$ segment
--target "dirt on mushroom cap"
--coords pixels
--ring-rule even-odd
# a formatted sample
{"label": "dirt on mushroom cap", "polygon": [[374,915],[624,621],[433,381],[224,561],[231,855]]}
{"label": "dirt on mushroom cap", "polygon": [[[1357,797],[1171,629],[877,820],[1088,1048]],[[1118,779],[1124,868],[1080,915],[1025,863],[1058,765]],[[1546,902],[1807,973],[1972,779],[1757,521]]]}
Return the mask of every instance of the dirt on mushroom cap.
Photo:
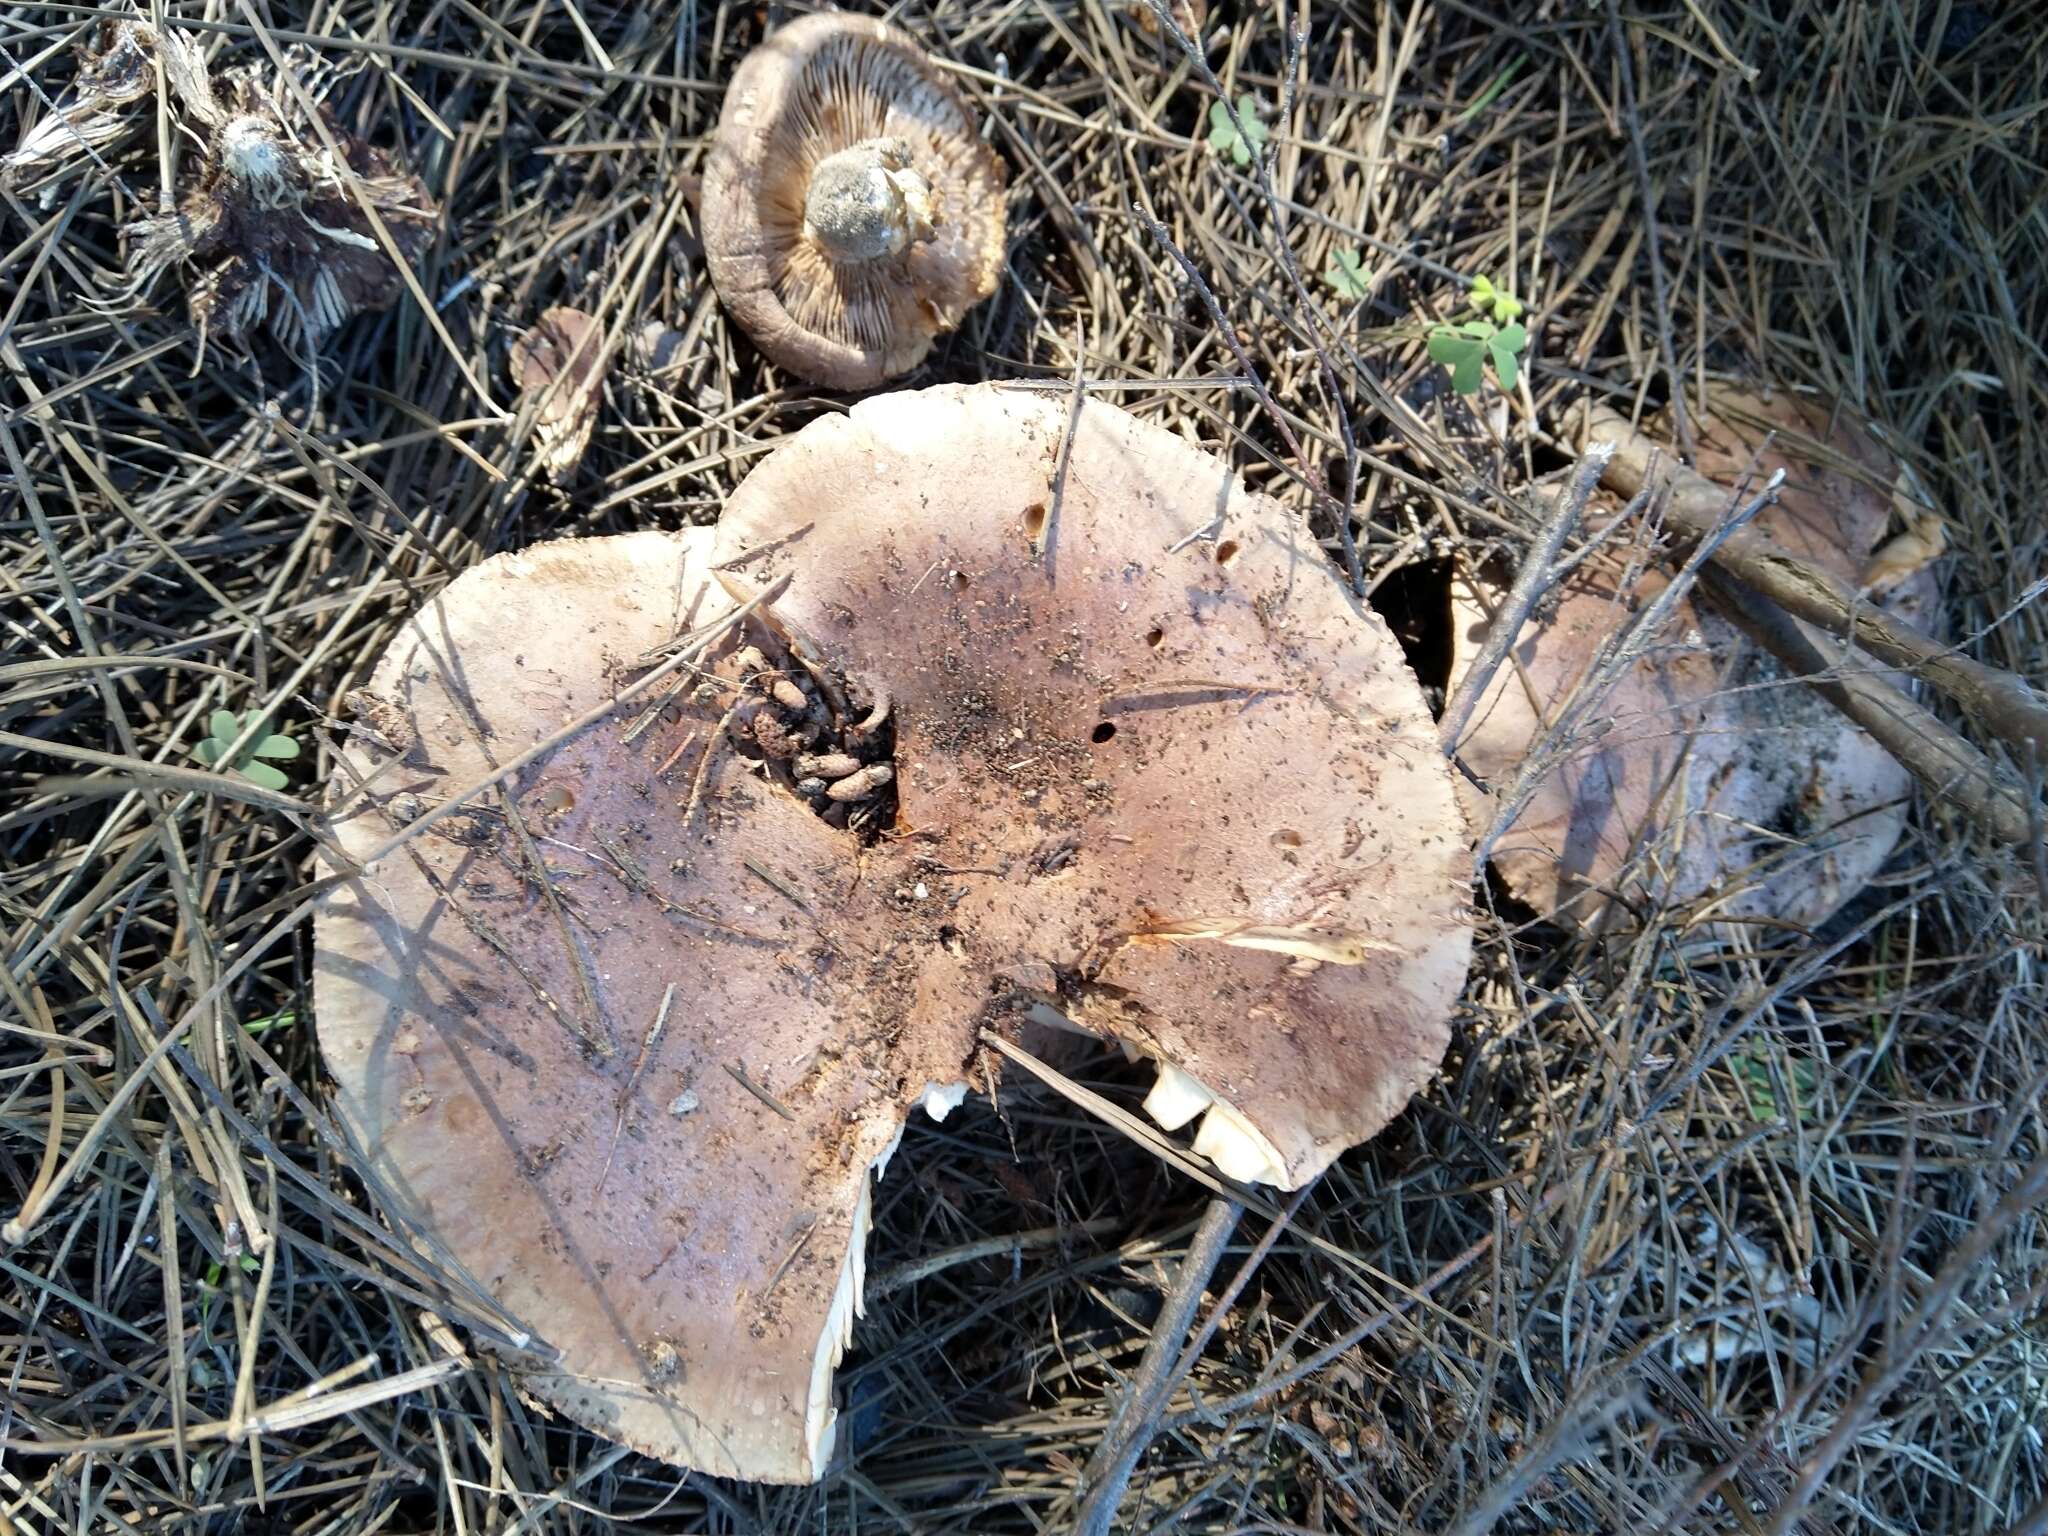
{"label": "dirt on mushroom cap", "polygon": [[[937,335],[955,328],[968,310],[994,292],[1004,251],[1004,166],[981,138],[971,108],[931,66],[909,35],[873,19],[833,13],[800,18],[774,33],[739,65],[731,81],[703,183],[701,213],[708,268],[724,305],[770,359],[806,379],[844,390],[869,387],[917,366]],[[932,188],[936,234],[892,257],[869,262],[834,262],[804,231],[806,193],[817,162],[858,143],[883,138],[902,140]]]}
{"label": "dirt on mushroom cap", "polygon": [[1469,952],[1464,829],[1418,688],[1384,626],[1346,597],[1318,548],[1275,503],[1246,494],[1226,466],[1106,405],[1083,405],[1060,481],[1067,402],[984,388],[883,396],[808,428],[756,469],[716,531],[565,542],[491,560],[456,580],[393,644],[367,690],[392,729],[350,743],[342,782],[370,787],[335,833],[352,857],[616,694],[676,634],[728,610],[714,556],[772,594],[777,623],[842,669],[847,706],[894,722],[899,821],[871,842],[828,824],[728,729],[730,691],[714,683],[626,704],[408,843],[326,898],[318,919],[316,1018],[343,1112],[392,1197],[553,1355],[519,1362],[529,1386],[579,1421],[651,1454],[714,1473],[790,1482],[818,1476],[831,1448],[830,1374],[857,1310],[869,1173],[930,1087],[969,1077],[979,1034],[1038,1002],[1184,1070],[1272,1149],[1261,1177],[1293,1186],[1383,1125],[1437,1066]]}
{"label": "dirt on mushroom cap", "polygon": [[[1345,595],[1318,547],[1275,502],[1245,493],[1227,467],[1169,434],[1091,400],[1070,419],[1066,400],[981,386],[888,394],[808,428],[739,487],[718,527],[721,553],[773,544],[750,569],[793,579],[776,606],[844,665],[853,684],[891,696],[897,733],[899,829],[873,856],[887,868],[934,870],[923,997],[972,1012],[1004,977],[1023,993],[1062,977],[1061,1004],[1078,1022],[1180,1067],[1253,1122],[1280,1156],[1272,1181],[1294,1186],[1382,1126],[1437,1065],[1468,952],[1465,831],[1419,690],[1385,626]],[[1170,934],[1188,920],[1356,936],[1355,964]]]}
{"label": "dirt on mushroom cap", "polygon": [[[1595,712],[1598,726],[1574,739],[1495,850],[1494,863],[1515,895],[1549,916],[1588,927],[1617,919],[1613,895],[1703,905],[1706,914],[1813,926],[1862,888],[1889,855],[1905,825],[1912,780],[1898,763],[1810,689],[1790,679],[1708,607],[1686,600],[1644,656],[1617,680]],[[1711,390],[1706,413],[1692,419],[1700,472],[1729,491],[1754,495],[1776,468],[1788,471],[1777,500],[1759,513],[1755,525],[1787,550],[1856,586],[1892,515],[1897,463],[1865,429],[1824,401]],[[1668,583],[1636,547],[1624,545],[1574,571],[1546,601],[1479,703],[1459,756],[1493,790],[1503,789],[1581,687],[1600,645]],[[1454,688],[1486,639],[1488,619],[1505,588],[1488,573],[1463,570],[1453,585]],[[1922,566],[1871,600],[1897,617],[1925,625],[1936,610],[1933,574]],[[1475,822],[1490,823],[1496,807],[1487,789],[1459,786]],[[1588,525],[1597,529],[1619,512],[1619,500],[1602,495],[1588,509]]]}

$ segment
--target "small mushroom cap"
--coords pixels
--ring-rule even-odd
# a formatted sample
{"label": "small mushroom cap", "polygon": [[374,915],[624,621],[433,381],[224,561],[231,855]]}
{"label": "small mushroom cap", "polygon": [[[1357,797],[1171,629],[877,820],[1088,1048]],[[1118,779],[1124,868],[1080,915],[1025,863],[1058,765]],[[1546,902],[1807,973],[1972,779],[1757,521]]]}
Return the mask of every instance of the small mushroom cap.
{"label": "small mushroom cap", "polygon": [[604,384],[604,328],[593,316],[572,307],[555,307],[544,311],[535,324],[514,341],[509,356],[510,371],[521,393],[536,399],[535,438],[551,479],[561,484],[582,461],[591,437]]}
{"label": "small mushroom cap", "polygon": [[1276,502],[1245,492],[1228,467],[1166,432],[1093,400],[1080,405],[1059,485],[1068,402],[985,386],[886,394],[812,425],[762,463],[731,498],[718,528],[721,556],[766,545],[749,579],[792,578],[774,606],[844,668],[856,693],[892,700],[900,825],[870,858],[913,863],[992,874],[930,877],[942,897],[920,942],[920,1001],[944,1021],[972,1018],[1004,980],[1027,995],[1058,975],[1072,1019],[1189,1075],[1253,1132],[1239,1175],[1293,1188],[1385,1124],[1437,1067],[1470,953],[1466,833],[1419,689],[1386,626],[1349,598],[1320,550]]}
{"label": "small mushroom cap", "polygon": [[[1862,888],[1888,857],[1904,826],[1911,785],[1906,769],[1812,690],[1793,681],[1712,610],[1688,600],[1677,605],[1663,634],[1605,695],[1595,722],[1545,777],[1516,823],[1495,847],[1494,864],[1516,896],[1545,914],[1588,928],[1612,921],[1611,899],[1621,892],[1680,904],[1708,900],[1711,915],[1814,926]],[[1755,525],[1783,547],[1854,585],[1886,529],[1898,466],[1867,431],[1818,402],[1719,390],[1693,425],[1701,473],[1747,499],[1781,466],[1788,477],[1776,503],[1759,512]],[[1495,791],[1506,788],[1593,668],[1600,645],[1669,584],[1654,566],[1623,582],[1633,549],[1626,544],[1582,565],[1546,598],[1480,702],[1458,754]],[[1506,586],[1487,572],[1464,569],[1453,580],[1453,689],[1460,685],[1483,645]],[[1924,625],[1935,608],[1931,571],[1906,575],[1877,602],[1897,616]],[[1490,824],[1496,810],[1489,792],[1460,783],[1475,824]],[[1588,507],[1587,526],[1597,529],[1619,513],[1620,500],[1602,493]]]}
{"label": "small mushroom cap", "polygon": [[[706,169],[701,200],[702,230],[709,270],[723,303],[768,358],[801,377],[839,390],[867,388],[916,367],[937,335],[955,328],[969,309],[994,292],[1005,250],[1004,167],[980,137],[973,111],[903,31],[870,18],[832,13],[804,17],[777,31],[741,63],[732,78]],[[928,185],[932,235],[872,261],[835,261],[804,226],[812,176],[819,164],[860,144],[895,140],[907,149],[910,169]]]}

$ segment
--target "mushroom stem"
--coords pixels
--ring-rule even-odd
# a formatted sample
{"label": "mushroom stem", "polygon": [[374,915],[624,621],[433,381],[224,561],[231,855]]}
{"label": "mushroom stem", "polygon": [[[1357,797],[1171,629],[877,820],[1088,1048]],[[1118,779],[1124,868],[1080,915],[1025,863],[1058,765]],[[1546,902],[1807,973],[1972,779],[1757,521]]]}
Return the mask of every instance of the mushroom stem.
{"label": "mushroom stem", "polygon": [[899,138],[872,138],[821,159],[812,171],[805,204],[806,231],[838,262],[868,262],[898,255],[912,244],[932,238],[934,231],[932,186],[911,164],[909,143]]}

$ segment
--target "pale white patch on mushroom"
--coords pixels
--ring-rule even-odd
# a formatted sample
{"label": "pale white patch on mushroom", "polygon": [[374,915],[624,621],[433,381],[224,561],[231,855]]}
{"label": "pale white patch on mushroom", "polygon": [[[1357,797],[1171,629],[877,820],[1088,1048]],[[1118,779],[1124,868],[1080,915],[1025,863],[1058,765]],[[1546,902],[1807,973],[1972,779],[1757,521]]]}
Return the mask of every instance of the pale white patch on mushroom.
{"label": "pale white patch on mushroom", "polygon": [[1193,1151],[1209,1159],[1227,1176],[1242,1183],[1286,1186],[1286,1172],[1283,1157],[1267,1138],[1241,1114],[1219,1098],[1210,1105],[1194,1138]]}
{"label": "pale white patch on mushroom", "polygon": [[934,1121],[943,1122],[952,1111],[960,1106],[967,1095],[969,1086],[965,1081],[949,1083],[928,1083],[920,1095],[919,1104]]}
{"label": "pale white patch on mushroom", "polygon": [[1205,1110],[1214,1100],[1214,1095],[1191,1075],[1169,1062],[1159,1061],[1156,1079],[1143,1104],[1144,1111],[1163,1128],[1169,1131],[1178,1130]]}

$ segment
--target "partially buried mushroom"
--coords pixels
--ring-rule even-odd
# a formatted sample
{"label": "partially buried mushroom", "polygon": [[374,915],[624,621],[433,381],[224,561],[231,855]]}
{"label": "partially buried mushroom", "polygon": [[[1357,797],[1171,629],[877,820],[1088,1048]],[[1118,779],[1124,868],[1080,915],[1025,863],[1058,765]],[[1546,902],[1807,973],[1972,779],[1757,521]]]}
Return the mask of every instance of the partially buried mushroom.
{"label": "partially buried mushroom", "polygon": [[[1890,854],[1904,826],[1912,781],[1903,767],[1810,688],[1790,678],[1710,608],[1687,598],[1590,710],[1582,707],[1604,653],[1633,614],[1647,607],[1669,581],[1629,533],[1606,529],[1620,508],[1619,497],[1597,496],[1588,511],[1588,532],[1609,531],[1606,547],[1563,580],[1527,625],[1478,704],[1458,755],[1489,788],[1460,785],[1475,823],[1486,825],[1532,753],[1558,756],[1494,851],[1493,864],[1516,897],[1575,926],[1604,927],[1641,903],[1696,904],[1699,915],[1814,926],[1862,888]],[[1870,600],[1911,623],[1929,625],[1936,609],[1932,570],[1869,563],[1891,520],[1901,467],[1867,430],[1824,403],[1784,393],[1767,399],[1722,387],[1694,423],[1700,473],[1718,484],[1729,508],[1756,495],[1779,467],[1788,480],[1754,524],[1790,553],[1848,581],[1882,586]],[[1453,585],[1454,690],[1483,646],[1506,587],[1491,571],[1461,569]],[[1607,479],[1627,489],[1640,481],[1659,446],[1604,416],[1595,436],[1620,443]]]}
{"label": "partially buried mushroom", "polygon": [[911,370],[925,357],[937,335],[955,328],[969,309],[994,292],[1004,253],[1004,166],[979,135],[973,112],[906,34],[878,20],[834,13],[805,17],[779,30],[740,64],[731,81],[703,182],[700,219],[710,274],[724,305],[769,359],[805,379],[840,389],[867,388]]}
{"label": "partially buried mushroom", "polygon": [[399,260],[409,267],[425,252],[440,214],[421,181],[400,171],[387,154],[341,128],[321,109],[306,110],[303,89],[245,68],[227,72],[217,87],[196,45],[172,28],[159,38],[159,55],[181,123],[205,141],[197,175],[173,211],[141,217],[128,226],[130,273],[144,289],[176,265],[194,266],[189,303],[192,320],[204,337],[217,331],[234,342],[263,324],[280,343],[318,349],[337,328],[357,313],[388,308],[404,289],[404,278],[376,231],[380,224]]}
{"label": "partially buried mushroom", "polygon": [[[553,1351],[519,1363],[528,1387],[583,1423],[655,1456],[717,1474],[796,1482],[821,1476],[832,1450],[831,1375],[859,1311],[871,1187],[916,1105],[943,1116],[980,1077],[981,1033],[1061,1020],[1159,1063],[1148,1108],[1231,1176],[1294,1188],[1389,1121],[1436,1068],[1469,956],[1466,833],[1422,697],[1386,627],[1351,600],[1295,520],[1180,439],[1098,403],[981,387],[880,396],[806,428],[753,471],[716,529],[548,544],[468,571],[410,623],[371,679],[385,721],[346,750],[341,785],[361,793],[335,830],[345,852],[377,863],[327,896],[317,921],[317,1027],[347,1123],[406,1213]],[[395,833],[593,711],[602,716],[407,841]],[[665,656],[689,662],[614,709],[604,706]]]}

